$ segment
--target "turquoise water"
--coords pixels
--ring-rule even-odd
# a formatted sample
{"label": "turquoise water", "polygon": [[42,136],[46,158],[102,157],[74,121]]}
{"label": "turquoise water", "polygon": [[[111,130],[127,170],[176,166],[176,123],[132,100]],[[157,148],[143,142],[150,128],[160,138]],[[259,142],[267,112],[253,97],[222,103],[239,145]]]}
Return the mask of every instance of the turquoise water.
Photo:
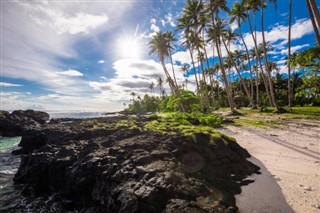
{"label": "turquoise water", "polygon": [[11,155],[11,150],[16,149],[22,137],[13,137],[9,138],[0,136],[0,212],[18,212],[18,210],[14,208],[19,201],[20,197],[20,192],[14,189],[13,184],[13,177],[17,170],[20,163],[20,157]]}
{"label": "turquoise water", "polygon": [[21,139],[21,137],[1,137],[0,135],[0,152],[11,152],[12,150],[12,149],[16,148],[19,143]]}

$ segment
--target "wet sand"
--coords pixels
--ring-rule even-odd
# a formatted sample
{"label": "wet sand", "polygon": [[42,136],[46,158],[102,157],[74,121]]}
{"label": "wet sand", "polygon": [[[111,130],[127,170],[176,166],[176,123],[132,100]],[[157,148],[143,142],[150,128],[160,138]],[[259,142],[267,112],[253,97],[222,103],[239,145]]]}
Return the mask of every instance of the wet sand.
{"label": "wet sand", "polygon": [[242,193],[237,196],[237,205],[242,213],[265,212],[270,212],[274,213],[281,212],[314,213],[320,213],[320,122],[313,121],[313,123],[305,122],[308,124],[293,122],[282,128],[270,128],[262,129],[247,127],[242,127],[228,126],[219,130],[235,138],[240,145],[248,150],[253,157],[251,159],[255,164],[261,167],[262,174],[249,177],[251,179],[256,179],[255,183],[242,187]]}

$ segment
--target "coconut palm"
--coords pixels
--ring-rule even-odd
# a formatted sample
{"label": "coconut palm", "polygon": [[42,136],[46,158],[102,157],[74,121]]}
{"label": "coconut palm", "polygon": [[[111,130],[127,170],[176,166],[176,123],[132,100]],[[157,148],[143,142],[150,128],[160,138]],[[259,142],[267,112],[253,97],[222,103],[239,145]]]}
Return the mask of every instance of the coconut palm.
{"label": "coconut palm", "polygon": [[255,51],[254,51],[256,55],[255,56],[259,69],[260,67],[261,74],[266,91],[269,103],[272,106],[274,106],[271,96],[269,88],[269,83],[267,79],[266,78],[262,65],[262,61],[261,57],[259,53],[259,49],[257,43],[256,33],[254,33],[252,27],[249,15],[249,11],[252,11],[254,15],[254,21],[255,19],[255,15],[258,10],[261,3],[261,0],[245,0],[244,2],[243,0],[243,5],[245,8],[246,13],[250,31],[254,44]]}
{"label": "coconut palm", "polygon": [[167,69],[165,64],[165,60],[169,55],[169,51],[170,47],[167,41],[167,35],[161,31],[159,31],[154,35],[149,43],[149,47],[150,51],[149,50],[149,55],[153,54],[157,55],[158,59],[159,59],[162,66],[165,74],[168,80],[168,84],[169,84],[172,94],[176,94],[177,93],[177,89],[175,84],[170,75]]}
{"label": "coconut palm", "polygon": [[[288,39],[288,59],[290,62],[291,52],[291,34],[292,10],[292,0],[289,0],[289,22]],[[292,97],[291,80],[291,67],[290,63],[286,64],[288,65],[288,106],[291,107],[292,105]]]}
{"label": "coconut palm", "polygon": [[152,95],[154,95],[154,86],[155,86],[154,82],[152,82],[149,84],[149,88],[151,91]]}
{"label": "coconut palm", "polygon": [[[244,4],[239,4],[241,3],[236,2],[231,10],[229,14],[230,18],[230,23],[234,23],[232,22],[236,21],[238,26],[239,35],[245,48],[247,62],[248,62],[250,74],[251,95],[251,97],[252,101],[253,99],[253,82],[252,69],[250,60],[249,51],[246,43],[242,34],[241,27],[241,22],[245,22],[247,17],[247,14],[245,9]],[[253,105],[252,107],[254,107]]]}
{"label": "coconut palm", "polygon": [[[262,44],[264,57],[266,70],[269,87],[271,100],[272,102],[272,106],[274,106],[275,107],[277,112],[280,112],[281,110],[281,109],[277,103],[275,98],[275,94],[273,84],[271,73],[272,70],[268,69],[272,66],[270,66],[270,62],[268,61],[267,50],[267,43],[265,38],[264,25],[264,7],[265,9],[267,5],[265,1],[263,0],[262,0],[258,3],[260,3],[261,19],[262,37]],[[276,8],[276,0],[269,0],[269,2],[275,5]]]}
{"label": "coconut palm", "polygon": [[175,45],[174,44],[177,40],[174,36],[172,32],[173,31],[168,31],[165,33],[166,37],[166,41],[167,39],[169,49],[168,49],[172,67],[173,79],[177,88],[178,85],[177,84],[175,73],[173,62],[173,60],[171,50],[173,50]]}
{"label": "coconut palm", "polygon": [[[318,46],[320,46],[320,36],[318,28],[320,28],[320,17],[317,6],[314,0],[306,0],[306,2],[309,14],[312,24],[315,34]],[[316,20],[315,18],[316,16]]]}
{"label": "coconut palm", "polygon": [[[226,46],[228,46],[226,42],[231,43],[236,39],[237,34],[231,31],[233,30],[229,29],[222,32],[222,41],[227,52],[230,60],[236,70],[241,83],[249,100],[251,108],[252,106],[253,108],[253,101],[250,94],[246,84],[245,83],[245,82],[241,75],[240,70],[238,66],[240,64],[239,60],[238,63],[234,63],[234,61],[232,57],[232,55],[229,48]],[[239,52],[240,51],[236,51],[235,57],[236,55],[238,59],[240,54]]]}
{"label": "coconut palm", "polygon": [[188,87],[187,86],[189,82],[188,78],[185,78],[184,85],[185,85],[185,89],[188,90]]}
{"label": "coconut palm", "polygon": [[161,92],[163,89],[163,81],[161,77],[160,76],[157,80],[157,86],[159,86],[160,95],[161,97]]}
{"label": "coconut palm", "polygon": [[130,94],[132,97],[133,102],[136,95],[136,93],[135,92],[131,92]]}
{"label": "coconut palm", "polygon": [[215,21],[214,27],[209,28],[207,37],[208,35],[209,40],[213,40],[215,44],[217,52],[221,71],[223,80],[226,88],[227,97],[229,105],[230,108],[233,113],[234,111],[234,105],[232,96],[228,81],[226,76],[225,67],[223,61],[223,59],[221,49],[221,35],[224,30],[226,26],[226,22],[224,22],[220,19],[218,17]]}

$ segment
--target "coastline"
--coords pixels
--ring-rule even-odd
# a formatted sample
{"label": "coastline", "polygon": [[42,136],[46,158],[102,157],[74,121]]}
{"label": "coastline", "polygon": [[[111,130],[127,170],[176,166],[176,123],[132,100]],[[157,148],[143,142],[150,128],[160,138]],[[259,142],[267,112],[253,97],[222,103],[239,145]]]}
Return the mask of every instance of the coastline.
{"label": "coastline", "polygon": [[[320,123],[314,120],[309,120],[305,126],[303,121],[292,123],[289,122],[288,126],[281,128],[267,128],[263,129],[255,128],[229,126],[219,130],[235,138],[239,144],[250,152],[254,158],[252,158],[254,163],[262,168],[262,176],[253,176],[257,181],[247,186],[242,187],[243,193],[238,196],[239,208],[244,210],[244,212],[253,212],[256,208],[258,212],[264,212],[262,208],[272,203],[270,209],[278,208],[277,211],[268,210],[268,212],[280,212],[289,207],[296,213],[320,213],[320,199],[319,195],[320,187],[320,146],[319,142],[320,132]],[[280,203],[271,196],[274,194],[281,200],[285,202]],[[248,209],[252,203],[252,209]]]}
{"label": "coastline", "polygon": [[[14,183],[23,185],[21,193],[25,195],[30,212],[39,209],[50,211],[58,206],[58,210],[98,212],[107,209],[112,212],[123,211],[129,212],[133,209],[150,212],[208,212],[213,209],[219,212],[237,212],[234,195],[240,192],[240,186],[248,183],[242,180],[254,173],[258,173],[259,168],[247,160],[249,153],[238,145],[234,139],[219,133],[212,127],[195,126],[185,119],[183,129],[178,129],[181,124],[181,118],[173,116],[161,117],[156,115],[148,116],[120,116],[79,119],[51,119],[48,123],[49,115],[43,112],[19,111],[12,116],[8,114],[4,114],[8,122],[24,120],[24,124],[19,122],[20,128],[5,129],[6,133],[13,135],[22,133],[22,139],[19,145],[22,149],[14,150],[14,154],[22,155],[20,167],[14,177]],[[29,120],[17,118],[16,114],[28,116]],[[185,131],[189,135],[179,134],[178,130]],[[198,128],[204,128],[199,133]],[[23,204],[17,208],[24,208]],[[220,117],[217,121],[221,122]]]}

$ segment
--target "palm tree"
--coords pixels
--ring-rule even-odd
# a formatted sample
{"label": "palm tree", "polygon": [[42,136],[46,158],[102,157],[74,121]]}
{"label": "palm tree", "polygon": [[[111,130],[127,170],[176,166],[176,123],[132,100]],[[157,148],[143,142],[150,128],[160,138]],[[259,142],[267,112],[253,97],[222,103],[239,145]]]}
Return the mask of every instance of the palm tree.
{"label": "palm tree", "polygon": [[[291,52],[291,34],[292,10],[292,0],[289,0],[289,22],[288,39],[288,59],[290,62]],[[290,63],[286,64],[288,65],[288,106],[291,107],[292,105],[292,97],[291,80],[291,67]]]}
{"label": "palm tree", "polygon": [[174,48],[174,42],[178,41],[177,40],[174,36],[172,32],[173,31],[168,31],[165,33],[166,37],[166,41],[167,39],[169,49],[168,49],[172,67],[173,77],[176,87],[178,86],[176,79],[174,68],[172,55],[171,50],[175,49]]}
{"label": "palm tree", "polygon": [[188,90],[188,87],[187,86],[189,82],[188,78],[185,78],[184,85],[185,83],[186,90]]}
{"label": "palm tree", "polygon": [[[239,4],[241,3],[236,2],[233,7],[229,14],[230,18],[230,23],[233,23],[234,21],[238,21],[237,22],[239,33],[239,35],[245,48],[246,52],[246,60],[248,61],[250,74],[251,95],[251,99],[253,100],[253,82],[252,69],[250,60],[249,51],[246,43],[243,37],[241,29],[241,22],[245,22],[246,18],[247,18],[247,14],[245,9],[244,4]],[[252,107],[255,107],[253,104]]]}
{"label": "palm tree", "polygon": [[135,98],[136,94],[135,92],[131,92],[130,95],[132,96],[133,102],[134,100],[134,96]]}
{"label": "palm tree", "polygon": [[261,56],[260,56],[255,33],[253,31],[249,15],[249,11],[252,10],[255,18],[255,14],[257,10],[258,11],[261,0],[246,0],[244,1],[243,2],[243,6],[244,5],[247,16],[247,18],[251,35],[254,42],[255,53],[256,55],[255,56],[260,69],[262,78],[263,80],[267,95],[269,103],[272,107],[274,105],[272,100],[269,88],[269,83],[266,78],[263,70]]}
{"label": "palm tree", "polygon": [[159,86],[160,95],[161,97],[161,92],[163,88],[163,81],[161,77],[160,76],[157,80],[157,86]]}
{"label": "palm tree", "polygon": [[[205,24],[207,18],[204,14],[204,5],[202,1],[194,0],[187,0],[186,6],[183,11],[183,16],[185,16],[185,20],[188,25],[185,31],[185,35],[187,33],[188,37],[188,41],[192,48],[192,49],[197,51],[198,59],[198,70],[199,76],[196,80],[197,84],[197,93],[200,99],[201,108],[205,107],[209,107],[208,105],[209,103],[207,95],[205,91],[204,83],[199,83],[202,82],[201,75],[205,82],[204,68],[203,63],[205,57],[201,50],[205,49],[203,38],[201,38],[205,36],[201,36],[201,32],[204,32]],[[197,71],[195,69],[195,77]]]}
{"label": "palm tree", "polygon": [[[319,26],[320,28],[320,19],[318,10],[316,4],[314,0],[306,0],[306,2],[309,14],[312,24],[315,34],[318,46],[320,46],[320,37],[318,29]],[[314,17],[315,15],[317,19],[317,23],[318,22],[317,24]],[[318,27],[317,26],[318,23]]]}
{"label": "palm tree", "polygon": [[[275,94],[273,84],[271,73],[272,70],[269,69],[270,67],[267,54],[267,45],[265,37],[264,26],[264,9],[266,6],[266,2],[262,0],[260,3],[261,13],[261,21],[262,35],[263,49],[265,64],[268,82],[269,84],[270,95],[272,103],[272,107],[273,105],[275,107],[277,112],[279,112],[282,110],[277,103],[275,98]],[[269,2],[275,5],[276,8],[276,0],[269,0]]]}
{"label": "palm tree", "polygon": [[[253,101],[251,98],[251,96],[247,87],[245,83],[243,78],[242,77],[237,63],[234,63],[234,60],[232,59],[232,55],[230,52],[230,51],[227,46],[226,41],[232,43],[236,38],[237,34],[231,31],[233,30],[229,29],[227,30],[222,32],[222,40],[225,48],[228,54],[230,60],[233,65],[233,66],[236,70],[241,83],[249,100],[251,108],[252,106],[253,108]],[[235,55],[238,57],[240,54],[237,50]]]}
{"label": "palm tree", "polygon": [[151,91],[152,95],[154,95],[154,86],[155,86],[154,82],[151,82],[149,86],[149,88]]}
{"label": "palm tree", "polygon": [[227,24],[220,19],[218,18],[215,20],[214,27],[211,27],[208,32],[208,36],[209,40],[213,40],[215,44],[218,56],[220,67],[220,68],[225,86],[228,100],[229,106],[232,112],[235,112],[233,100],[231,92],[229,85],[229,83],[226,76],[225,67],[223,61],[223,59],[221,49],[221,35],[223,31]]}
{"label": "palm tree", "polygon": [[[166,33],[162,33],[162,31],[159,31],[154,35],[149,43],[149,50],[150,48],[149,54],[156,54],[159,59],[162,66],[168,82],[172,92],[175,96],[180,97],[180,93],[178,87],[172,79],[167,69],[165,64],[165,60],[170,54],[169,49],[170,51],[170,48]],[[181,103],[180,108],[183,111],[185,111],[185,107],[183,103]]]}
{"label": "palm tree", "polygon": [[150,51],[149,50],[149,55],[154,54],[156,54],[163,68],[165,74],[168,80],[168,81],[172,94],[176,94],[178,89],[177,89],[175,84],[172,79],[166,67],[165,62],[165,57],[166,59],[169,55],[169,50],[170,48],[167,41],[167,37],[166,33],[162,33],[162,31],[159,31],[154,35],[149,43],[149,47]]}
{"label": "palm tree", "polygon": [[317,5],[316,4],[315,0],[308,0],[308,1],[313,12],[315,17],[315,19],[317,23],[318,28],[320,28],[320,16]]}
{"label": "palm tree", "polygon": [[210,28],[208,29],[208,33],[209,41],[211,41],[215,44],[215,48],[217,51],[220,67],[222,74],[223,79],[226,87],[226,90],[229,106],[232,112],[234,112],[234,105],[228,81],[226,77],[225,69],[224,66],[222,58],[221,47],[221,33],[223,30],[225,26],[223,22],[219,19],[219,14],[220,10],[226,11],[228,12],[229,11],[226,0],[208,0],[206,6],[208,13],[208,14],[211,18],[212,24]]}
{"label": "palm tree", "polygon": [[[180,69],[181,71],[184,75],[188,73],[187,72],[189,71],[189,65],[187,64],[183,64]],[[185,81],[186,91],[187,89],[187,85],[189,82],[189,81],[186,77],[185,79],[184,83]]]}

